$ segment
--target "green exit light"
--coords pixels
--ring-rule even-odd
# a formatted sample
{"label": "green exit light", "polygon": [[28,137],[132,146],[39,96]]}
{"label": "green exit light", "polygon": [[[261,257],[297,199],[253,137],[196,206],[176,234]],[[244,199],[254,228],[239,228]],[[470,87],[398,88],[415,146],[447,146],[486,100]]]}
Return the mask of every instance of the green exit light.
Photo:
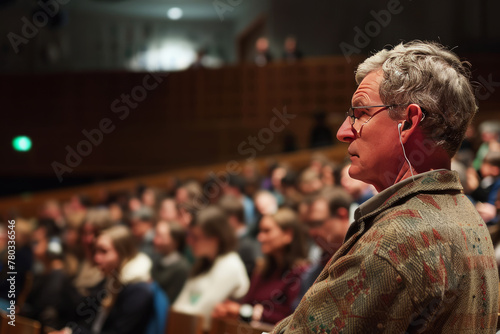
{"label": "green exit light", "polygon": [[12,143],[14,150],[22,152],[26,152],[30,150],[32,146],[32,143],[30,138],[26,136],[18,136],[13,139]]}

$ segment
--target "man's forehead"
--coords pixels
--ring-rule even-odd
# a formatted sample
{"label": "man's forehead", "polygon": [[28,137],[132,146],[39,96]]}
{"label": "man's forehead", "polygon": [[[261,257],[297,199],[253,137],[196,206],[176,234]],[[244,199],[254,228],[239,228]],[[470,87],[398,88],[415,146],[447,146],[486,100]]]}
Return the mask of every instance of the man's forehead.
{"label": "man's forehead", "polygon": [[379,90],[380,84],[383,78],[383,71],[378,71],[369,73],[362,81],[353,95],[352,100],[352,106],[361,105],[366,105],[372,103],[375,99],[378,103],[380,100]]}

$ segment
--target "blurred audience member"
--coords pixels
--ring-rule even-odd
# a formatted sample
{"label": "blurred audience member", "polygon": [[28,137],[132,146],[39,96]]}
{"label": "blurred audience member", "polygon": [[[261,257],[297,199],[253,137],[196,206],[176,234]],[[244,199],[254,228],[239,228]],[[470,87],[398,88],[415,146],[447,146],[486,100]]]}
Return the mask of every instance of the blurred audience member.
{"label": "blurred audience member", "polygon": [[177,220],[182,227],[186,229],[190,226],[191,223],[196,211],[195,208],[187,204],[179,204],[178,207],[178,220]]}
{"label": "blurred audience member", "polygon": [[59,228],[64,228],[66,224],[65,220],[72,216],[76,220],[85,218],[86,213],[89,206],[90,208],[90,200],[87,196],[83,195],[73,195],[69,201],[63,203],[62,209],[63,215],[62,221],[64,222],[62,226],[59,220],[55,220]]}
{"label": "blurred audience member", "polygon": [[281,180],[281,193],[283,194],[284,200],[283,206],[291,208],[298,211],[299,206],[304,197],[302,193],[297,189],[297,174],[292,170],[288,170],[285,176]]}
{"label": "blurred audience member", "polygon": [[315,123],[310,133],[309,146],[311,148],[316,148],[321,147],[330,146],[334,144],[333,135],[331,129],[327,126],[326,121],[326,116],[327,116],[325,111],[317,111],[314,115]]}
{"label": "blurred audience member", "polygon": [[295,302],[295,307],[299,303],[301,298],[312,285],[327,263],[337,250],[343,243],[346,234],[350,224],[349,219],[349,211],[352,200],[351,196],[344,190],[339,187],[334,188],[328,188],[312,199],[309,209],[309,218],[305,221],[310,236],[322,250],[320,258],[315,260],[312,265],[303,277],[301,288],[301,292]]}
{"label": "blurred audience member", "polygon": [[81,229],[86,217],[86,215],[81,216],[80,214],[74,214],[67,217],[66,222],[67,220],[66,227],[63,231],[62,236],[62,241],[64,252],[64,264],[66,275],[73,277],[78,272],[80,263],[84,257],[83,250],[80,243],[80,233]]}
{"label": "blurred audience member", "polygon": [[59,229],[63,228],[66,224],[64,216],[62,207],[58,201],[53,199],[54,200],[49,200],[44,203],[38,217],[44,219],[52,219],[56,224]]}
{"label": "blurred audience member", "polygon": [[268,39],[264,37],[261,37],[257,39],[255,46],[255,56],[254,61],[256,65],[261,67],[266,65],[272,61],[272,57],[269,50],[269,43]]}
{"label": "blurred audience member", "polygon": [[160,206],[158,213],[158,217],[160,220],[169,221],[177,221],[179,218],[179,214],[178,210],[177,205],[174,198],[166,198],[161,201]]}
{"label": "blurred audience member", "polygon": [[205,320],[205,330],[210,328],[211,320],[210,316],[215,306],[227,298],[241,298],[247,293],[249,286],[249,280],[244,265],[239,256],[235,251],[236,245],[236,236],[222,210],[216,207],[211,206],[199,211],[192,223],[188,236],[188,241],[196,258],[196,262],[189,278],[173,306],[175,310],[184,313],[202,315]]}
{"label": "blurred audience member", "polygon": [[336,185],[337,185],[338,179],[337,173],[338,173],[336,164],[332,162],[327,162],[322,166],[320,174],[321,180],[324,186],[328,187],[332,187]]}
{"label": "blurred audience member", "polygon": [[303,58],[302,52],[298,50],[297,45],[297,41],[295,37],[291,36],[290,36],[285,39],[284,45],[283,60],[287,62],[288,63],[293,63]]}
{"label": "blurred audience member", "polygon": [[150,208],[153,210],[156,208],[158,200],[158,192],[155,188],[146,187],[143,191],[141,195],[141,201],[143,206]]}
{"label": "blurred audience member", "polygon": [[311,160],[309,164],[309,169],[313,169],[316,173],[320,174],[323,167],[323,166],[329,162],[328,158],[323,154],[321,153],[314,153],[311,158]]}
{"label": "blurred audience member", "polygon": [[496,224],[497,210],[495,205],[498,199],[498,194],[500,190],[500,151],[489,151],[484,158],[480,168],[480,172],[482,179],[476,183],[478,187],[470,193],[470,197],[476,202],[476,208],[485,222],[489,224]]}
{"label": "blurred audience member", "polygon": [[202,202],[199,200],[202,198],[203,194],[202,188],[199,182],[192,180],[190,180],[183,183],[176,191],[175,199],[178,205],[187,205],[193,207]]}
{"label": "blurred audience member", "polygon": [[88,296],[91,289],[97,285],[104,278],[100,270],[96,267],[94,262],[95,242],[99,233],[103,230],[111,227],[113,223],[111,219],[110,211],[104,208],[93,208],[88,211],[84,222],[80,229],[79,244],[83,252],[83,258],[80,259],[79,269],[74,278],[73,285],[81,296]]}
{"label": "blurred audience member", "polygon": [[248,162],[244,164],[242,172],[242,176],[244,179],[244,192],[248,197],[252,198],[259,189],[261,180],[261,176],[259,172],[257,164],[254,162]]}
{"label": "blurred audience member", "polygon": [[489,120],[481,123],[479,127],[479,131],[481,135],[481,139],[482,143],[476,153],[476,156],[473,163],[473,166],[478,172],[480,168],[484,158],[488,152],[490,144],[493,143],[498,142],[500,138],[500,121]]}
{"label": "blurred audience member", "polygon": [[281,206],[284,202],[283,185],[282,181],[285,176],[287,175],[288,171],[287,167],[283,165],[278,165],[277,167],[272,170],[271,177],[271,186],[269,190],[270,191],[271,191],[276,198],[279,206]]}
{"label": "blurred audience member", "polygon": [[497,194],[500,189],[500,152],[491,151],[486,154],[480,167],[480,173],[482,178],[478,186],[471,194],[471,196],[475,201],[488,203],[494,205],[497,198]]}
{"label": "blurred audience member", "polygon": [[[3,268],[0,272],[0,309],[8,313],[7,307],[10,307],[10,300],[15,299],[17,308],[22,308],[25,301],[31,289],[33,281],[32,266],[33,268],[33,252],[30,245],[32,230],[32,225],[29,221],[22,219],[15,219],[15,224],[0,225],[0,268]],[[13,271],[7,269],[15,263],[15,289],[13,299],[10,292],[12,280],[6,280],[12,277],[6,273]],[[15,261],[9,261],[9,255],[15,254]]]}
{"label": "blurred audience member", "polygon": [[256,268],[256,272],[252,277],[250,289],[247,294],[240,303],[228,300],[220,304],[215,308],[213,316],[218,318],[227,317],[239,317],[241,304],[249,304],[253,306],[253,312],[252,319],[274,324],[289,315],[293,312],[292,304],[299,292],[300,288],[301,276],[307,268],[305,260],[306,254],[306,248],[303,231],[296,215],[291,209],[284,208],[271,215],[267,215],[262,218],[258,239],[261,244],[261,250],[265,257],[263,266]]}
{"label": "blurred audience member", "polygon": [[354,211],[363,203],[375,195],[376,191],[372,185],[365,183],[356,179],[351,178],[348,172],[350,164],[346,164],[341,170],[340,177],[340,183],[343,188],[350,194],[353,199],[353,202],[350,209],[350,222],[354,221]]}
{"label": "blurred audience member", "polygon": [[154,227],[155,215],[153,210],[149,207],[142,207],[131,214],[130,225],[132,233],[136,241],[139,251],[147,255],[152,259],[154,255],[154,247],[153,243],[154,233]]}
{"label": "blurred audience member", "polygon": [[255,264],[260,252],[259,248],[260,248],[256,240],[250,236],[248,228],[244,222],[244,211],[241,202],[233,196],[229,195],[225,195],[221,199],[219,203],[220,208],[222,209],[228,218],[229,224],[233,229],[238,239],[238,246],[237,250],[245,266],[248,276],[251,277]]}
{"label": "blurred audience member", "polygon": [[[80,305],[87,304],[89,300],[96,300],[100,291],[104,276],[94,262],[95,248],[95,244],[98,234],[102,231],[111,227],[113,224],[109,210],[105,208],[90,208],[87,212],[85,219],[79,230],[77,246],[78,251],[65,253],[66,276],[62,288],[64,297],[59,306],[59,312],[60,316],[66,323],[71,322],[76,324],[82,328],[90,329],[90,323],[82,320],[79,309]],[[76,272],[74,272],[74,266],[73,261],[77,261],[76,266]]]}
{"label": "blurred audience member", "polygon": [[308,168],[303,171],[300,175],[299,180],[299,184],[298,186],[300,191],[305,195],[310,195],[315,194],[321,190],[323,186],[319,174],[316,170],[312,168]]}
{"label": "blurred audience member", "polygon": [[128,334],[145,333],[154,309],[152,289],[149,282],[150,278],[151,262],[147,256],[137,252],[134,239],[128,228],[124,226],[114,226],[101,232],[96,242],[95,262],[107,280],[102,288],[96,303],[86,304],[81,309],[81,316],[87,316],[91,323],[91,329],[73,326],[73,332],[85,334],[90,333],[113,333]]}
{"label": "blurred audience member", "polygon": [[196,50],[196,57],[192,64],[189,67],[189,69],[201,69],[205,68],[204,59],[206,55],[207,51],[203,48]]}
{"label": "blurred audience member", "polygon": [[[256,211],[260,221],[263,216],[275,214],[278,209],[278,203],[276,198],[270,191],[264,190],[260,190],[262,191],[257,192],[255,196],[255,205]],[[249,232],[253,234],[252,231]]]}
{"label": "blurred audience member", "polygon": [[113,202],[108,205],[111,221],[112,221],[114,225],[121,225],[125,224],[124,219],[124,210],[122,206],[117,202]]}
{"label": "blurred audience member", "polygon": [[244,210],[244,222],[246,223],[250,230],[254,229],[257,219],[255,212],[255,206],[253,200],[244,193],[245,185],[245,179],[238,175],[228,174],[228,178],[227,182],[223,188],[224,195],[231,195],[235,197],[242,203]]}
{"label": "blurred audience member", "polygon": [[56,223],[51,219],[42,219],[38,221],[38,226],[33,233],[31,239],[34,258],[34,278],[32,288],[21,311],[21,315],[38,320],[45,325],[56,327],[59,325],[60,317],[58,310],[62,297],[62,287],[65,279],[63,257],[63,250]]}
{"label": "blurred audience member", "polygon": [[160,286],[165,292],[172,303],[174,302],[182,289],[189,274],[190,266],[188,262],[182,254],[184,250],[186,235],[186,231],[178,223],[162,221],[161,220],[156,224],[155,231],[155,235],[153,240],[155,251],[161,256],[153,261],[152,277]]}
{"label": "blurred audience member", "polygon": [[465,137],[457,153],[454,158],[463,164],[467,167],[472,165],[477,147],[478,138],[477,137],[475,128],[473,124],[469,124],[465,134]]}
{"label": "blurred audience member", "polygon": [[128,211],[132,213],[138,210],[142,207],[142,203],[140,199],[138,197],[134,196],[130,198],[128,202]]}

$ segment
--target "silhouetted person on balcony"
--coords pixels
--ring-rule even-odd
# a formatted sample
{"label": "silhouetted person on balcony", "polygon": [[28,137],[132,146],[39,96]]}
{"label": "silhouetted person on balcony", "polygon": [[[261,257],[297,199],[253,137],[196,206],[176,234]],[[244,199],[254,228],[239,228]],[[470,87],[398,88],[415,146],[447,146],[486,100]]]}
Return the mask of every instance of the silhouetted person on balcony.
{"label": "silhouetted person on balcony", "polygon": [[272,57],[269,51],[269,42],[267,38],[263,37],[260,37],[256,42],[256,55],[254,59],[255,64],[258,66],[264,66],[268,64],[268,63],[272,61]]}
{"label": "silhouetted person on balcony", "polygon": [[310,135],[310,147],[313,148],[322,147],[326,146],[333,145],[333,136],[331,131],[326,124],[326,113],[323,111],[319,111],[314,114],[314,116],[316,123],[312,129]]}
{"label": "silhouetted person on balcony", "polygon": [[291,36],[290,36],[285,39],[284,45],[283,60],[289,63],[293,63],[301,59],[302,59],[303,55],[301,51],[297,49],[297,42],[295,37]]}

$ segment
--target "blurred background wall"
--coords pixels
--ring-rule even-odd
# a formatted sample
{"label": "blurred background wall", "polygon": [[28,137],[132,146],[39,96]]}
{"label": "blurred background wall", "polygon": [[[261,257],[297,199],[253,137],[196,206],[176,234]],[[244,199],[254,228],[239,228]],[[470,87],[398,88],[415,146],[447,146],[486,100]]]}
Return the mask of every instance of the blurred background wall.
{"label": "blurred background wall", "polygon": [[[173,168],[248,158],[249,136],[256,136],[269,125],[278,110],[281,114],[284,110],[296,117],[260,149],[253,147],[259,155],[309,148],[309,133],[319,111],[326,113],[326,122],[334,133],[343,119],[355,86],[353,73],[357,64],[373,51],[404,41],[423,39],[439,41],[473,63],[473,79],[483,85],[477,91],[481,111],[477,119],[498,118],[500,77],[500,23],[496,16],[500,9],[500,3],[492,0],[418,1],[403,0],[351,1],[218,0],[212,1],[108,0],[0,0],[0,89],[1,104],[0,141],[0,195],[9,195],[158,172]],[[254,43],[261,36],[268,37],[274,61],[265,67],[253,65]],[[293,34],[305,58],[292,64],[280,61],[285,39]],[[27,153],[13,150],[12,139],[21,135],[29,136],[33,146]],[[203,70],[188,69],[203,48]],[[182,16],[174,20],[167,15],[172,8],[182,9]],[[95,143],[88,147],[83,141],[92,142],[85,133],[93,133]],[[69,151],[79,151],[86,153],[75,157]]]}

